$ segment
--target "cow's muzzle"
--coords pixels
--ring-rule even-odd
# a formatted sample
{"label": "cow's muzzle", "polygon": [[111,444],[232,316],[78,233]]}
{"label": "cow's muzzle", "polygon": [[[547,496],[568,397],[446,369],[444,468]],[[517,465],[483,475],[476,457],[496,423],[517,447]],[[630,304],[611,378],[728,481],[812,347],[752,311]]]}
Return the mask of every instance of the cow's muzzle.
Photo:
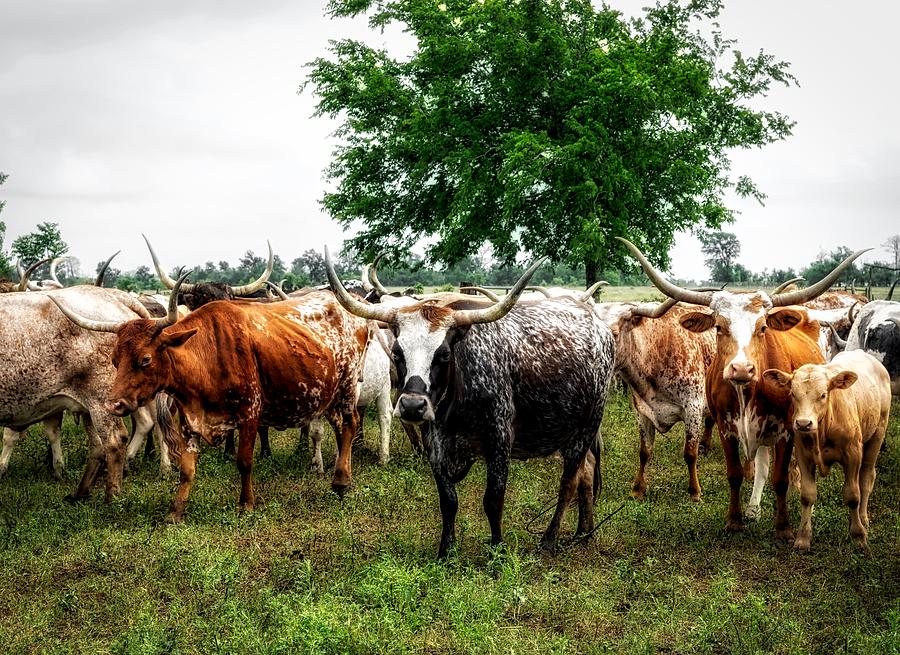
{"label": "cow's muzzle", "polygon": [[811,419],[801,418],[796,418],[794,421],[794,426],[795,430],[802,433],[806,433],[815,431],[817,427],[815,422]]}
{"label": "cow's muzzle", "polygon": [[122,417],[132,413],[137,409],[136,403],[130,402],[123,398],[118,399],[109,399],[104,403],[104,407],[107,411],[116,416]]}
{"label": "cow's muzzle", "polygon": [[405,422],[415,424],[419,424],[426,421],[434,420],[435,416],[432,405],[428,397],[420,394],[410,393],[402,393],[399,398],[394,410],[394,415]]}
{"label": "cow's muzzle", "polygon": [[724,376],[727,381],[739,386],[744,386],[754,381],[756,377],[756,370],[754,365],[748,362],[744,363],[732,362],[725,370]]}

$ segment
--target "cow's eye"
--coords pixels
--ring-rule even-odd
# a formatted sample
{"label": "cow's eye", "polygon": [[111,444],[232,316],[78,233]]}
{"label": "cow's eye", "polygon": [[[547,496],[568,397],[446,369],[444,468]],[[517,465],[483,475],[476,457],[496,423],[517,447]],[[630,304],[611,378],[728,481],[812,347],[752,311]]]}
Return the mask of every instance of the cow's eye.
{"label": "cow's eye", "polygon": [[767,327],[766,325],[762,325],[759,330],[760,334],[766,333]]}
{"label": "cow's eye", "polygon": [[722,331],[722,329],[720,325],[715,325],[715,329],[717,333],[721,333]]}
{"label": "cow's eye", "polygon": [[826,393],[822,393],[820,397],[820,400],[824,400],[826,397]]}
{"label": "cow's eye", "polygon": [[140,363],[140,367],[145,367],[149,366],[152,360],[152,358],[150,354],[146,354],[141,358]]}
{"label": "cow's eye", "polygon": [[449,362],[451,355],[449,349],[447,350],[442,350],[437,352],[436,357],[437,360],[442,363],[445,363]]}

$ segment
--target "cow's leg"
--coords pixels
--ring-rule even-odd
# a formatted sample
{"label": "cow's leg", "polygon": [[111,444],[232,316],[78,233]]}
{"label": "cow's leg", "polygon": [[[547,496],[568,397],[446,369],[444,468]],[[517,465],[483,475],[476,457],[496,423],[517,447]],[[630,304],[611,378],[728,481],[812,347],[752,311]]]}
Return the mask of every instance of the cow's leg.
{"label": "cow's leg", "polygon": [[876,462],[881,450],[884,439],[884,432],[880,431],[876,435],[863,445],[863,453],[860,471],[860,518],[864,527],[868,529],[869,525],[868,514],[868,502],[876,477]]}
{"label": "cow's leg", "polygon": [[170,449],[168,444],[165,439],[159,436],[159,430],[154,430],[152,433],[153,437],[158,440],[158,445],[160,456],[160,466],[159,473],[161,477],[167,477],[171,470],[171,466]]}
{"label": "cow's leg", "polygon": [[179,484],[173,504],[172,510],[167,517],[167,521],[173,523],[181,523],[183,518],[196,473],[196,468],[200,450],[198,439],[195,437],[185,440],[179,429],[174,431],[165,437],[168,439],[177,458],[180,475]]}
{"label": "cow's leg", "polygon": [[392,409],[390,399],[390,389],[386,385],[381,391],[376,399],[376,406],[378,417],[380,432],[379,455],[379,463],[383,465],[387,464],[390,459],[390,445]]}
{"label": "cow's leg", "polygon": [[272,454],[269,436],[269,428],[265,426],[259,427],[260,449],[260,458],[269,458]]}
{"label": "cow's leg", "polygon": [[793,440],[789,438],[776,439],[774,447],[774,469],[772,473],[772,484],[775,494],[775,514],[774,523],[776,539],[788,541],[793,540],[793,534],[790,524],[787,509],[787,492],[790,484],[789,477],[790,464],[793,447]]}
{"label": "cow's leg", "polygon": [[596,478],[595,473],[600,465],[597,461],[593,453],[589,450],[586,456],[580,472],[578,484],[578,495],[579,517],[576,535],[589,534],[593,531],[594,524],[593,519],[593,509],[596,498],[594,481]]}
{"label": "cow's leg", "polygon": [[64,480],[64,459],[61,444],[61,428],[63,417],[62,413],[44,419],[43,424],[46,435],[49,443],[51,454],[53,473],[55,480]]}
{"label": "cow's leg", "polygon": [[808,550],[811,542],[812,530],[811,517],[817,497],[816,472],[815,459],[802,448],[797,448],[795,455],[798,464],[800,477],[801,513],[800,522],[794,543],[795,548],[801,550]]}
{"label": "cow's leg", "polygon": [[132,415],[133,435],[127,446],[126,453],[126,465],[130,466],[143,445],[148,434],[153,429],[154,421],[149,407],[145,405],[137,409]]}
{"label": "cow's leg", "polygon": [[756,520],[760,517],[761,513],[760,505],[763,492],[768,478],[770,466],[770,451],[769,447],[760,445],[758,448],[754,461],[754,482],[749,503],[745,510],[745,517],[748,519]]}
{"label": "cow's leg", "polygon": [[21,437],[21,432],[13,430],[9,428],[3,428],[3,441],[2,452],[0,452],[0,478],[4,475],[8,468],[8,464],[15,447]]}
{"label": "cow's leg", "polygon": [[697,469],[697,462],[698,452],[703,426],[703,418],[702,413],[691,410],[686,413],[685,420],[685,439],[683,455],[689,473],[689,484],[688,489],[691,500],[696,502],[701,500],[702,492]]}
{"label": "cow's leg", "polygon": [[563,471],[556,510],[547,529],[541,539],[540,548],[551,553],[555,553],[561,521],[575,493],[578,482],[578,474],[584,462],[584,457],[579,459],[573,458],[565,459],[563,463]]}
{"label": "cow's leg", "polygon": [[640,461],[639,470],[634,480],[632,488],[632,494],[636,499],[643,500],[646,494],[646,486],[645,471],[648,463],[652,457],[655,441],[656,430],[652,422],[646,417],[637,412],[637,417],[638,429],[640,437]]}
{"label": "cow's leg", "polygon": [[455,544],[455,520],[458,509],[458,498],[455,485],[445,470],[439,465],[433,463],[432,468],[439,496],[440,508],[442,519],[442,529],[438,555],[438,559],[445,559]]}
{"label": "cow's leg", "polygon": [[252,480],[253,457],[258,426],[256,421],[247,421],[240,424],[236,463],[241,476],[241,491],[238,510],[242,513],[247,510],[252,510],[255,505],[255,498]]}
{"label": "cow's leg", "polygon": [[704,419],[704,423],[703,434],[699,446],[699,453],[703,455],[707,455],[711,452],[712,436],[712,432],[715,422],[711,417],[707,416]]}
{"label": "cow's leg", "polygon": [[321,450],[321,445],[324,434],[324,421],[321,419],[314,419],[309,425],[301,431],[305,430],[309,436],[311,441],[312,456],[311,461],[310,470],[320,476],[324,476],[324,468]]}
{"label": "cow's leg", "polygon": [[860,478],[862,454],[859,442],[848,446],[843,460],[844,472],[843,499],[849,511],[849,529],[850,535],[856,544],[863,547],[866,545],[867,535],[866,529],[863,525],[860,516],[860,503],[861,497]]}
{"label": "cow's leg", "polygon": [[744,471],[741,462],[738,440],[733,436],[725,433],[720,424],[719,427],[720,440],[725,457],[726,471],[730,489],[730,497],[726,520],[726,529],[730,531],[739,531],[743,529],[743,519],[741,511],[741,500],[740,495],[741,487],[744,477]]}
{"label": "cow's leg", "polygon": [[224,444],[224,454],[228,456],[235,456],[235,432],[232,430],[226,434]]}
{"label": "cow's leg", "polygon": [[505,494],[509,470],[509,449],[505,447],[491,454],[486,460],[487,477],[485,493],[483,499],[483,507],[489,521],[491,532],[491,546],[498,546],[502,541],[502,516],[505,499]]}
{"label": "cow's leg", "polygon": [[110,501],[112,497],[121,494],[121,484],[124,470],[125,452],[128,436],[124,423],[122,419],[106,414],[102,419],[92,420],[104,443],[105,458],[107,471],[106,488],[106,500]]}
{"label": "cow's leg", "polygon": [[85,427],[88,437],[88,455],[86,467],[81,479],[78,485],[73,493],[66,496],[66,501],[73,502],[83,500],[88,498],[98,471],[103,461],[104,453],[104,444],[100,437],[98,430],[95,427],[91,417],[85,417]]}
{"label": "cow's leg", "polygon": [[340,497],[344,496],[352,481],[352,443],[359,424],[359,415],[354,407],[342,414],[340,426],[335,426],[335,433],[338,437],[338,451],[332,483],[332,488]]}

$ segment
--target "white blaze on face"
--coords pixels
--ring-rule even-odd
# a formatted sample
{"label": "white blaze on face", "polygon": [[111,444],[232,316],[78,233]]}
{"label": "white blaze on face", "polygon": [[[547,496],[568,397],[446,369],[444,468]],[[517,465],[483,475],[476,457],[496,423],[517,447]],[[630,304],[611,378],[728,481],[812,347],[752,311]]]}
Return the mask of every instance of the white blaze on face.
{"label": "white blaze on face", "polygon": [[449,326],[441,326],[435,329],[434,325],[423,318],[419,312],[408,313],[400,312],[397,317],[398,334],[397,343],[403,354],[406,366],[406,374],[405,379],[398,381],[401,392],[412,377],[419,376],[425,384],[426,393],[430,392],[429,383],[431,366],[434,355],[445,339]]}
{"label": "white blaze on face", "polygon": [[738,294],[724,291],[714,293],[710,308],[725,321],[732,339],[736,342],[737,349],[734,358],[724,366],[726,373],[732,364],[743,366],[751,364],[749,347],[760,318],[764,318],[772,306],[771,300],[767,294],[760,292],[749,294]]}

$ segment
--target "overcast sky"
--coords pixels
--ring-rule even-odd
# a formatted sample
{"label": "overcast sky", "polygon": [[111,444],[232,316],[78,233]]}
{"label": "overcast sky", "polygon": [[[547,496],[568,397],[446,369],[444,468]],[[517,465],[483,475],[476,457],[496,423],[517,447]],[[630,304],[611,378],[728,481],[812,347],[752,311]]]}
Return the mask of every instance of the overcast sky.
{"label": "overcast sky", "polygon": [[[131,0],[29,1],[0,0],[0,170],[11,174],[0,194],[8,203],[0,218],[7,223],[7,244],[42,221],[56,221],[85,273],[118,248],[123,251],[114,265],[125,270],[151,263],[139,233],[147,233],[168,268],[226,259],[234,264],[246,249],[264,253],[266,238],[287,262],[306,248],[339,247],[343,231],[319,209],[334,124],[313,116],[313,94],[296,92],[305,75],[303,64],[325,53],[328,39],[352,36],[392,48],[404,46],[402,34],[370,34],[364,21],[326,20],[319,0],[193,0],[137,2]],[[734,173],[752,176],[768,196],[765,207],[747,200],[732,203],[742,213],[731,227],[742,243],[741,262],[752,270],[804,266],[822,249],[876,247],[867,260],[888,257],[879,246],[887,236],[900,232],[900,133],[896,36],[900,4],[892,2],[729,1],[721,18],[722,28],[750,54],[762,47],[788,61],[802,86],[771,93],[769,105],[798,121],[792,138],[764,149],[734,154]],[[672,254],[675,275],[702,279],[707,273],[695,238],[682,235]],[[610,5],[633,15],[647,2],[612,0]]]}

